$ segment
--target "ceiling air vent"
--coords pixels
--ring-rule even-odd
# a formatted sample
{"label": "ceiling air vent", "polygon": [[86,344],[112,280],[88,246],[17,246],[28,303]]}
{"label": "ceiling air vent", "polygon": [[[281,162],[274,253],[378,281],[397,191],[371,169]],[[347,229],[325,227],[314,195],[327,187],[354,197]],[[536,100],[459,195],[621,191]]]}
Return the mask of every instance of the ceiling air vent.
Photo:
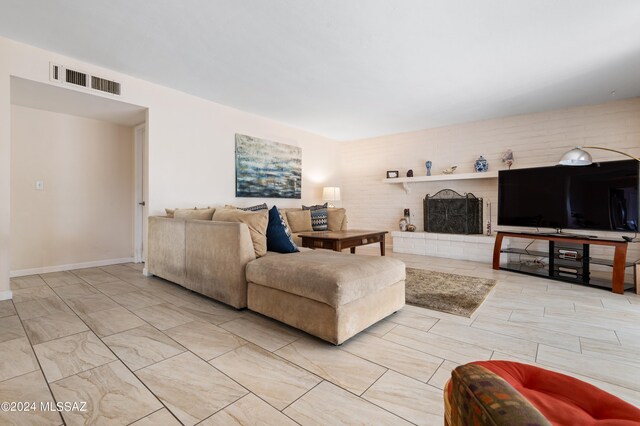
{"label": "ceiling air vent", "polygon": [[62,73],[63,69],[62,66],[58,65],[59,64],[50,63],[50,80],[56,82],[62,83],[63,82],[62,77]]}
{"label": "ceiling air vent", "polygon": [[65,82],[85,87],[87,86],[87,74],[69,69],[65,69],[66,75]]}
{"label": "ceiling air vent", "polygon": [[64,84],[66,83],[115,95],[121,95],[121,83],[92,75],[90,74],[67,68],[61,65],[50,62],[49,77],[51,81]]}
{"label": "ceiling air vent", "polygon": [[91,88],[97,90],[117,95],[120,95],[120,83],[98,77],[92,76],[91,79]]}

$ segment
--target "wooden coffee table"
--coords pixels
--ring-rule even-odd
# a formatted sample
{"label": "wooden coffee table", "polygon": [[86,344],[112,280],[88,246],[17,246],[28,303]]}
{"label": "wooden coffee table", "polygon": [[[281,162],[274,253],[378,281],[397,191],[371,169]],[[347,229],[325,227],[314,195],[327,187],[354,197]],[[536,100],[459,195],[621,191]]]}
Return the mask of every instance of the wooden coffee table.
{"label": "wooden coffee table", "polygon": [[318,231],[301,233],[297,235],[302,238],[302,246],[314,249],[329,249],[340,252],[344,249],[349,248],[352,254],[356,252],[356,247],[374,243],[380,243],[380,251],[382,256],[385,256],[385,234],[389,233],[385,231],[357,230],[347,230],[345,231]]}

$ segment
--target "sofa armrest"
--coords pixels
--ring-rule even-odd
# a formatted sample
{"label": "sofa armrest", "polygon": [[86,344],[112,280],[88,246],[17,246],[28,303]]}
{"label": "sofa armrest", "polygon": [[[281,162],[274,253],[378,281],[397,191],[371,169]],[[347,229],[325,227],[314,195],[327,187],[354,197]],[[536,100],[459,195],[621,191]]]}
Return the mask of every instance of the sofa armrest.
{"label": "sofa armrest", "polygon": [[146,267],[149,273],[177,283],[183,283],[185,278],[186,265],[185,246],[185,221],[159,216],[151,216],[148,221],[147,262]]}
{"label": "sofa armrest", "polygon": [[243,308],[247,306],[247,284],[245,270],[248,263],[256,258],[254,249],[248,226],[244,223],[190,220],[186,222],[186,286],[192,290],[210,297],[237,308]]}
{"label": "sofa armrest", "polygon": [[457,367],[453,370],[451,380],[445,388],[445,395],[449,397],[450,407],[450,416],[445,415],[445,421],[450,421],[450,426],[458,426],[476,424],[501,426],[530,425],[548,426],[552,425],[541,413],[514,388],[498,375],[481,366],[472,363]]}

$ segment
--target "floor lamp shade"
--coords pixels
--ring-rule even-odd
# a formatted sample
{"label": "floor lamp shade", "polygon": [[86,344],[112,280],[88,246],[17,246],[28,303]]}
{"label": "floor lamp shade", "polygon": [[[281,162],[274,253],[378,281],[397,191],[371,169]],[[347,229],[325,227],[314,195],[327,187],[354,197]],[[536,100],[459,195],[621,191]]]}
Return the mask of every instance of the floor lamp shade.
{"label": "floor lamp shade", "polygon": [[582,147],[578,146],[565,153],[559,162],[560,165],[571,166],[583,166],[592,164],[593,161],[591,155],[584,148],[602,150],[617,153],[639,161],[640,159],[636,157],[625,152],[614,149],[602,147],[592,146],[588,146]]}

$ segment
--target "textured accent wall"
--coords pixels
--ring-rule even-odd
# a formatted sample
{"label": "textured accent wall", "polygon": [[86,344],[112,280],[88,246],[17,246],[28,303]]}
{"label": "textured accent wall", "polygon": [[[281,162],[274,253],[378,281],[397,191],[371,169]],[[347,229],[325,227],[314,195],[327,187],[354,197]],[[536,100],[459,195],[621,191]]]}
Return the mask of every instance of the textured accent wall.
{"label": "textured accent wall", "polygon": [[[473,173],[473,162],[482,154],[489,162],[490,170],[506,169],[499,158],[506,149],[512,149],[515,157],[514,168],[554,165],[564,152],[576,145],[595,145],[618,149],[640,156],[640,97],[610,103],[502,118],[347,142],[341,145],[340,151],[342,179],[343,205],[349,211],[349,228],[364,228],[398,230],[397,223],[405,208],[411,208],[413,222],[420,231],[424,230],[422,215],[422,200],[427,193],[433,194],[444,188],[451,188],[461,193],[470,192],[484,199],[493,203],[493,222],[496,229],[497,197],[497,179],[467,180],[412,183],[410,193],[406,194],[400,185],[382,183],[386,170],[398,170],[404,178],[408,169],[413,169],[415,176],[426,176],[425,160],[433,161],[432,174],[440,174],[441,170],[452,165],[458,165],[457,173]],[[591,149],[594,161],[625,159],[620,155]],[[632,244],[630,258],[640,257],[638,250]],[[619,236],[615,232],[600,235]]]}

